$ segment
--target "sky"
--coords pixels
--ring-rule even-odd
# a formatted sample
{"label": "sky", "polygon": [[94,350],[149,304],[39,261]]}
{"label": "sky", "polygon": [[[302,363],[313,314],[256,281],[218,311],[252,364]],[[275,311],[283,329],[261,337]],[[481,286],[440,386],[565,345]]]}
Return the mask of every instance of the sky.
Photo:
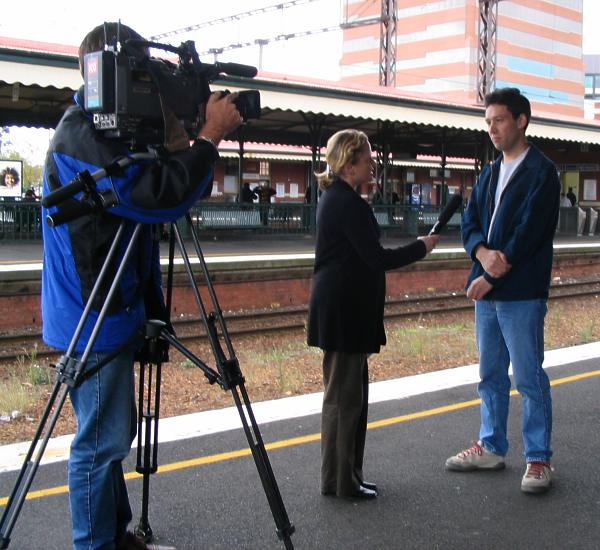
{"label": "sky", "polygon": [[[35,10],[28,1],[12,2],[9,10],[4,10],[0,19],[0,35],[78,46],[84,36],[90,29],[104,21],[121,21],[148,37],[252,10],[285,3],[290,0],[247,0],[195,1],[171,0],[167,3],[150,0],[104,0],[93,10],[90,4],[84,9],[77,10],[72,0],[53,0],[46,2],[35,2]],[[339,25],[345,0],[300,0],[302,4],[283,10],[277,10],[258,16],[248,16],[230,23],[206,26],[192,33],[179,34],[158,40],[176,45],[185,40],[194,40],[202,61],[214,62],[213,56],[202,52],[232,44],[253,41],[258,38],[271,38],[278,35],[318,29]],[[341,30],[267,44],[262,51],[262,70],[330,80],[338,80],[342,41]],[[600,0],[583,0],[583,54],[600,54],[600,35],[597,24],[600,19]],[[41,130],[34,134],[25,129],[11,131],[11,138],[25,157],[38,162],[39,150],[47,147],[49,132]],[[257,45],[249,48],[235,49],[221,54],[218,60],[260,66],[260,50]],[[370,0],[379,4],[380,0]]]}
{"label": "sky", "polygon": [[[78,46],[87,31],[104,21],[121,21],[133,28],[146,38],[162,33],[261,8],[285,3],[290,0],[242,0],[200,1],[192,2],[177,0],[167,2],[145,1],[104,0],[97,4],[97,9],[76,10],[73,1],[54,0],[50,2],[38,2],[32,15],[30,2],[12,2],[10,10],[4,10],[0,22],[0,35],[18,37]],[[283,10],[277,10],[259,16],[247,17],[231,23],[207,26],[190,34],[179,34],[160,40],[177,46],[184,40],[194,39],[198,53],[223,46],[307,30],[339,25],[341,0],[301,0],[302,4]],[[341,53],[341,30],[287,41],[275,42],[263,48],[263,69],[273,72],[287,72],[291,69],[297,74],[310,74],[317,78],[338,79],[338,63]],[[259,66],[259,46],[222,53],[218,60],[239,62]],[[201,61],[210,62],[214,60],[211,54],[201,56]]]}

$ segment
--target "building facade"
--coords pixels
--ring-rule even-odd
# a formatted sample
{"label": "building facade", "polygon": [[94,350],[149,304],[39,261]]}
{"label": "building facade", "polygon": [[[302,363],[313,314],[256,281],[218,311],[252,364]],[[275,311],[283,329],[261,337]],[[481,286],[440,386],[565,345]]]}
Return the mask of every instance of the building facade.
{"label": "building facade", "polygon": [[[583,0],[499,0],[496,25],[495,87],[514,86],[520,88],[530,100],[534,111],[567,116],[584,117],[584,68],[582,50]],[[396,0],[396,40],[395,87],[404,91],[441,97],[447,100],[470,103],[477,103],[478,58],[480,14],[479,0]],[[379,84],[380,24],[376,19],[381,14],[381,2],[373,0],[346,0],[344,18],[346,23],[341,64],[342,80],[372,86]]]}

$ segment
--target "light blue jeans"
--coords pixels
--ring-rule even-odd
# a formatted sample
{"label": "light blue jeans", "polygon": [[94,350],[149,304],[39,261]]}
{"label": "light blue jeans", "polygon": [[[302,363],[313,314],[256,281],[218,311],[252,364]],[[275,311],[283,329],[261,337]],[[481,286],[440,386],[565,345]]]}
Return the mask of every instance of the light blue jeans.
{"label": "light blue jeans", "polygon": [[[70,396],[77,419],[77,433],[72,443],[68,467],[68,477],[73,534],[73,549],[78,550],[115,550],[115,540],[123,535],[132,517],[121,461],[128,455],[136,430],[136,410],[134,397],[133,352],[125,352],[102,368],[80,386],[70,391]],[[103,354],[90,354],[85,370],[91,368],[101,360]]]}
{"label": "light blue jeans", "polygon": [[546,299],[516,301],[498,301],[480,300],[475,303],[477,343],[480,357],[480,381],[478,389],[481,400],[481,416],[480,439],[486,449],[503,457],[508,452],[507,425],[511,382],[508,373],[509,363],[512,363],[515,385],[522,397],[523,406],[522,423],[522,433],[525,457],[528,462],[538,460],[551,460],[552,407],[549,380],[542,367],[544,355],[544,318],[547,311]]}

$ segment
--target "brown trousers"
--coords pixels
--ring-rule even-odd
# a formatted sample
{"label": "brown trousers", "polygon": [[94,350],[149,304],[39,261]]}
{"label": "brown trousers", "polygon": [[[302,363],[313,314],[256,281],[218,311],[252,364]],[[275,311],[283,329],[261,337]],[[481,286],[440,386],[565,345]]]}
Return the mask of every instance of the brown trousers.
{"label": "brown trousers", "polygon": [[350,496],[356,491],[363,480],[362,472],[367,425],[368,405],[368,375],[367,354],[360,354],[325,351],[323,361],[324,394],[322,414],[321,437],[321,492],[342,496]]}

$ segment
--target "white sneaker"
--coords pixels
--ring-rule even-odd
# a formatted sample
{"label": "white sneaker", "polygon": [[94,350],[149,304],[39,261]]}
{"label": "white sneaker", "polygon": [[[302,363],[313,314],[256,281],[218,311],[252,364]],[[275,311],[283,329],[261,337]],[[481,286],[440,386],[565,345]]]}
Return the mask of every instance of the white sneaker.
{"label": "white sneaker", "polygon": [[539,493],[546,492],[551,487],[552,481],[552,468],[549,462],[545,461],[533,461],[527,463],[527,467],[521,483],[521,491],[529,493]]}
{"label": "white sneaker", "polygon": [[445,464],[446,469],[454,471],[492,470],[504,469],[505,465],[504,458],[487,450],[481,444],[481,440],[471,447],[460,452],[456,455],[448,458]]}

